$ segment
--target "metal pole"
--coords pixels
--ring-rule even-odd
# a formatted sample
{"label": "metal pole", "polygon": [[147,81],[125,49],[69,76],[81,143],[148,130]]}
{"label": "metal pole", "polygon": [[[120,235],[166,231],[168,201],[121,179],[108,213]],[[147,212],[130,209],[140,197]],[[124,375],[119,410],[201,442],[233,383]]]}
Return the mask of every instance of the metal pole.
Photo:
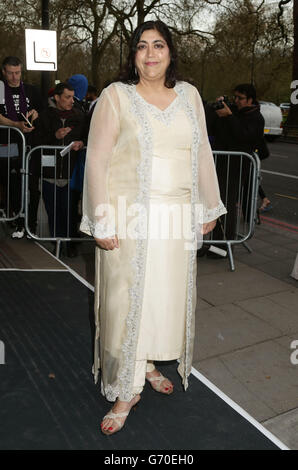
{"label": "metal pole", "polygon": [[49,29],[49,0],[42,0],[42,25],[43,29]]}
{"label": "metal pole", "polygon": [[[41,74],[41,86],[42,98],[45,105],[47,102],[47,97],[48,91],[50,87],[50,72],[48,71],[42,71]],[[41,13],[42,25],[42,29],[44,30],[48,30],[50,25],[49,22],[49,0],[41,0],[42,4],[41,6],[42,8]]]}

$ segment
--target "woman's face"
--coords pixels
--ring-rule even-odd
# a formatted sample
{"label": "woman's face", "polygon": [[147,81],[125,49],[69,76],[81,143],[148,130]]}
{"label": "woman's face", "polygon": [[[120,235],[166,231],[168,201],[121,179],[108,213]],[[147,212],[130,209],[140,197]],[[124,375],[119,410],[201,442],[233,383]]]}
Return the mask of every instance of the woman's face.
{"label": "woman's face", "polygon": [[137,51],[135,57],[135,65],[141,79],[151,80],[162,79],[165,77],[166,71],[170,63],[170,52],[167,43],[160,33],[156,29],[148,30],[143,32],[137,45]]}

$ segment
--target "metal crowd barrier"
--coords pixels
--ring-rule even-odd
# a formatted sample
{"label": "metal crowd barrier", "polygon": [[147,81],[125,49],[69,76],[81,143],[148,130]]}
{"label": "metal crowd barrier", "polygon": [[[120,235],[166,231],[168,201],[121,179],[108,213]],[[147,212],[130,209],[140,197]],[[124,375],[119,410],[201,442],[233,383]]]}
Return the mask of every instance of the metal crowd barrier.
{"label": "metal crowd barrier", "polygon": [[[215,246],[218,245],[225,245],[227,250],[227,255],[229,260],[231,271],[235,270],[232,245],[243,244],[248,251],[252,251],[246,242],[253,236],[254,231],[257,218],[257,210],[258,190],[260,182],[260,161],[256,152],[252,155],[241,152],[234,152],[214,151],[213,153],[218,177],[222,201],[229,212],[221,217],[217,224],[222,232],[220,239],[216,239],[213,231],[208,238],[204,240],[204,244]],[[229,230],[235,231],[233,239],[228,237]],[[220,253],[216,248],[215,252]]]}
{"label": "metal crowd barrier", "polygon": [[[71,179],[72,175],[71,160],[71,151],[66,152],[62,157],[59,153],[66,147],[58,146],[39,146],[31,149],[26,157],[25,174],[25,228],[29,236],[33,239],[40,241],[47,241],[56,242],[56,257],[60,255],[61,242],[78,242],[92,240],[92,238],[80,237],[78,231],[78,207],[80,200],[81,193],[71,189]],[[29,218],[32,221],[38,220],[38,229],[33,231]],[[33,204],[35,213],[31,214],[32,208]]]}
{"label": "metal crowd barrier", "polygon": [[[23,134],[17,129],[0,126],[8,132],[7,156],[0,158],[0,162],[4,161],[7,167],[7,190],[9,194],[11,183],[9,177],[10,173],[12,153],[13,148],[11,134],[14,130],[21,136],[22,146],[21,165],[18,166],[21,177],[21,188],[20,207],[18,213],[12,215],[9,203],[0,216],[1,221],[13,220],[20,216],[25,218],[25,228],[28,234],[32,239],[40,241],[50,241],[56,243],[56,257],[60,254],[61,242],[94,240],[90,237],[79,237],[76,228],[77,221],[75,217],[78,212],[78,200],[74,201],[73,192],[70,187],[71,176],[70,151],[61,158],[60,153],[64,148],[59,146],[41,146],[31,149],[25,159],[25,152],[26,146]],[[213,151],[223,203],[228,208],[228,214],[221,217],[222,236],[215,238],[216,232],[212,232],[208,239],[204,239],[204,244],[215,247],[218,245],[225,246],[229,261],[231,270],[235,270],[232,246],[242,244],[251,251],[246,242],[253,236],[257,214],[257,206],[258,190],[260,179],[260,162],[257,154],[250,155],[242,152],[233,152]],[[228,237],[228,231],[230,212],[228,207],[235,203],[236,214],[235,221],[235,235],[233,239]],[[64,174],[65,179],[61,179],[60,167],[62,160],[67,169],[67,175]],[[38,225],[38,230],[32,228],[32,221],[37,220],[37,206],[39,206]],[[35,212],[32,216],[32,205]]]}
{"label": "metal crowd barrier", "polygon": [[18,128],[5,126],[0,125],[0,221],[12,221],[20,217],[24,217],[24,175],[26,143],[24,135]]}

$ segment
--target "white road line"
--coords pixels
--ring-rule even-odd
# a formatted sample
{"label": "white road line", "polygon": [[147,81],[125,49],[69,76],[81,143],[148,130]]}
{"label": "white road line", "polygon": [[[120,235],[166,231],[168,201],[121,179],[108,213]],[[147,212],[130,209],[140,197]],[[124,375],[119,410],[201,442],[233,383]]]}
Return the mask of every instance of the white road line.
{"label": "white road line", "polygon": [[59,259],[57,258],[44,247],[37,242],[35,240],[35,244],[37,245],[51,256],[58,262],[65,267],[67,271],[68,271],[83,284],[92,291],[94,292],[94,287],[89,283],[81,276],[75,271],[66,264]]}
{"label": "white road line", "polygon": [[83,284],[93,292],[94,292],[94,286],[93,286],[81,276],[75,271],[71,268],[65,264],[65,265],[68,269],[69,272]]}
{"label": "white road line", "polygon": [[0,271],[16,271],[33,272],[66,272],[69,270],[65,269],[36,269],[12,268],[0,268]]}
{"label": "white road line", "polygon": [[199,380],[203,383],[218,396],[249,422],[255,427],[270,440],[275,444],[282,450],[291,450],[274,435],[242,408],[211,382],[204,376],[193,367],[192,368],[191,373]]}
{"label": "white road line", "polygon": [[298,176],[294,175],[291,175],[277,172],[265,170],[261,170],[262,173],[272,174],[274,175],[286,177],[294,179],[298,179]]}
{"label": "white road line", "polygon": [[[237,412],[255,427],[271,441],[278,447],[283,450],[291,450],[284,444],[275,436],[257,421],[224,393],[204,376],[193,367],[192,366],[191,372],[193,375],[211,390]],[[87,287],[94,292],[94,287],[67,265],[58,259],[42,246],[38,242],[34,242],[39,246],[45,251],[47,252],[64,266],[66,267],[69,272]]]}

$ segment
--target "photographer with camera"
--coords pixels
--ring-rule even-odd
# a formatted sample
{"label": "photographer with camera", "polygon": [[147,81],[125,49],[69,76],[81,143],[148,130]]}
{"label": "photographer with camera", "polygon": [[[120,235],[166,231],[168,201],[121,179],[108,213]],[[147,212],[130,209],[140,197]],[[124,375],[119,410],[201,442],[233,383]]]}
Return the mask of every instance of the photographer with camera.
{"label": "photographer with camera", "polygon": [[[256,92],[255,87],[251,84],[240,84],[235,87],[234,92],[234,103],[228,102],[227,97],[220,96],[209,108],[206,114],[208,128],[211,144],[213,150],[244,152],[252,154],[263,140],[264,124],[264,119],[260,112],[260,106],[256,98]],[[238,198],[239,184],[241,176],[241,185],[243,190],[242,207],[242,211],[245,218],[249,212],[250,204],[248,183],[249,179],[249,164],[247,160],[243,158],[242,167],[240,170],[240,160],[239,156],[230,156],[229,163],[227,158],[218,158],[216,167],[222,200],[226,202],[227,212],[225,227],[225,238],[228,240],[234,240],[236,235],[237,208],[236,205]],[[223,232],[220,224],[217,224],[213,232],[213,240],[224,240]],[[221,256],[208,252],[208,257],[221,258]]]}

